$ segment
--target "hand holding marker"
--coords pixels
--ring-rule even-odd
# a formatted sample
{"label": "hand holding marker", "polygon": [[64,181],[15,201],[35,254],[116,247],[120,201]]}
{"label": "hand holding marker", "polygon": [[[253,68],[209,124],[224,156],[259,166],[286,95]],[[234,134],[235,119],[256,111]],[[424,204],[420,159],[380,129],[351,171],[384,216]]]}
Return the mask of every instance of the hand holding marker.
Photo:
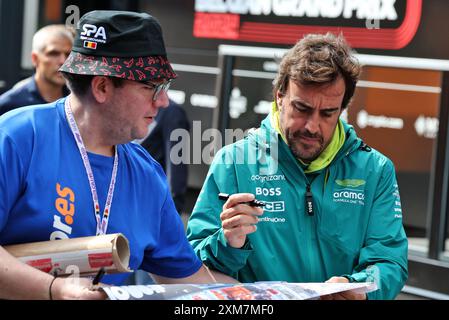
{"label": "hand holding marker", "polygon": [[265,206],[265,202],[254,199],[254,195],[247,193],[240,193],[231,195],[223,193],[218,194],[218,198],[227,202],[223,206],[223,210],[220,215],[221,222],[224,236],[231,247],[238,248],[242,248],[246,243],[247,239],[247,235],[256,231],[259,220],[258,216],[262,215],[263,211],[262,207]]}
{"label": "hand holding marker", "polygon": [[[240,202],[243,204],[247,204],[254,207],[264,207],[266,203],[263,201],[259,201],[261,200],[254,199],[254,200],[246,202]],[[229,199],[230,195],[225,193],[219,193],[218,196],[220,200],[222,200],[226,201]]]}

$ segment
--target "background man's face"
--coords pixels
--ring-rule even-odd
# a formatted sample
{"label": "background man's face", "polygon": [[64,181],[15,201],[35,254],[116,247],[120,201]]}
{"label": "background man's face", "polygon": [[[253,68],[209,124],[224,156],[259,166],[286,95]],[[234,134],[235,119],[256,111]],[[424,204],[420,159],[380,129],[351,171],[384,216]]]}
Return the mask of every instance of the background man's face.
{"label": "background man's face", "polygon": [[61,86],[65,84],[65,80],[58,71],[70,53],[72,46],[71,42],[67,39],[63,37],[50,37],[45,47],[42,52],[33,52],[32,57],[33,63],[36,69],[36,74],[45,81],[53,85]]}
{"label": "background man's face", "polygon": [[277,97],[277,104],[280,109],[280,126],[294,155],[299,159],[307,163],[315,160],[330,143],[340,115],[342,111],[341,107],[345,91],[345,82],[340,76],[337,80],[330,84],[318,85],[302,85],[290,80],[288,86],[287,90],[284,95],[278,92]]}

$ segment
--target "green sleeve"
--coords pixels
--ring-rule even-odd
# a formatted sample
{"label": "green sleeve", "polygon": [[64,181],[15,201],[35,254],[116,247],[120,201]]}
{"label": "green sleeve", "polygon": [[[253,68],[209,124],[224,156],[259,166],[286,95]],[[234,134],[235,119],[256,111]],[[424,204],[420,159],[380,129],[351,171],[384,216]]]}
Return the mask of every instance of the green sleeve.
{"label": "green sleeve", "polygon": [[238,182],[236,178],[234,163],[230,147],[225,147],[218,152],[210,168],[203,186],[189,220],[187,228],[187,237],[199,258],[208,266],[229,275],[233,277],[237,277],[237,272],[246,265],[247,259],[252,251],[251,243],[247,242],[243,248],[237,249],[228,245],[222,230],[220,216],[224,201],[217,199],[220,192],[231,194],[238,192]]}
{"label": "green sleeve", "polygon": [[368,293],[368,299],[394,299],[399,293],[403,287],[408,277],[407,263],[408,243],[402,223],[402,212],[398,187],[395,175],[394,166],[388,159],[384,167],[381,178],[377,186],[376,193],[372,208],[368,227],[364,245],[360,253],[358,264],[355,268],[354,273],[348,276],[352,281],[359,282],[372,281],[377,284],[378,290]]}

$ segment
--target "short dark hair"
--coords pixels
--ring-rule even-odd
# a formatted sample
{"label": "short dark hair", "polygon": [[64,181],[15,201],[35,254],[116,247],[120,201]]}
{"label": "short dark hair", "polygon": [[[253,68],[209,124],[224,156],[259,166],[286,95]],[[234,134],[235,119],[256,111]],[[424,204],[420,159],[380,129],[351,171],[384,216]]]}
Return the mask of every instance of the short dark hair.
{"label": "short dark hair", "polygon": [[330,33],[324,34],[309,34],[299,41],[285,54],[280,63],[279,71],[273,83],[273,93],[275,98],[278,91],[282,94],[285,94],[289,79],[305,85],[312,84],[321,84],[332,83],[341,75],[345,82],[345,92],[342,103],[342,108],[346,108],[349,104],[352,97],[355,91],[356,84],[360,76],[361,70],[361,66],[353,54],[352,50],[342,35],[336,36]]}
{"label": "short dark hair", "polygon": [[[67,85],[71,92],[73,92],[75,95],[83,97],[89,92],[90,92],[90,88],[92,80],[95,76],[93,75],[85,75],[75,74],[64,72],[62,73],[67,82]],[[113,84],[115,88],[123,87],[124,83],[124,79],[116,77],[109,77]]]}

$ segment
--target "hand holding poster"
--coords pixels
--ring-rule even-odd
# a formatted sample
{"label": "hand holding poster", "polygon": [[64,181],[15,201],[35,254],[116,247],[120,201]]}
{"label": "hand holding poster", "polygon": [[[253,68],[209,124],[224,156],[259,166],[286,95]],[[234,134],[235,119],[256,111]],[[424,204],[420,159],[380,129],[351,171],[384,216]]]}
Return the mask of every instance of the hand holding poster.
{"label": "hand holding poster", "polygon": [[74,272],[73,267],[78,268],[79,275],[84,276],[95,274],[100,268],[104,267],[107,273],[130,272],[128,267],[130,254],[128,241],[124,235],[120,234],[109,234],[106,235],[48,241],[5,246],[6,250],[21,261],[44,272],[51,273],[56,273],[60,276],[69,275]]}

